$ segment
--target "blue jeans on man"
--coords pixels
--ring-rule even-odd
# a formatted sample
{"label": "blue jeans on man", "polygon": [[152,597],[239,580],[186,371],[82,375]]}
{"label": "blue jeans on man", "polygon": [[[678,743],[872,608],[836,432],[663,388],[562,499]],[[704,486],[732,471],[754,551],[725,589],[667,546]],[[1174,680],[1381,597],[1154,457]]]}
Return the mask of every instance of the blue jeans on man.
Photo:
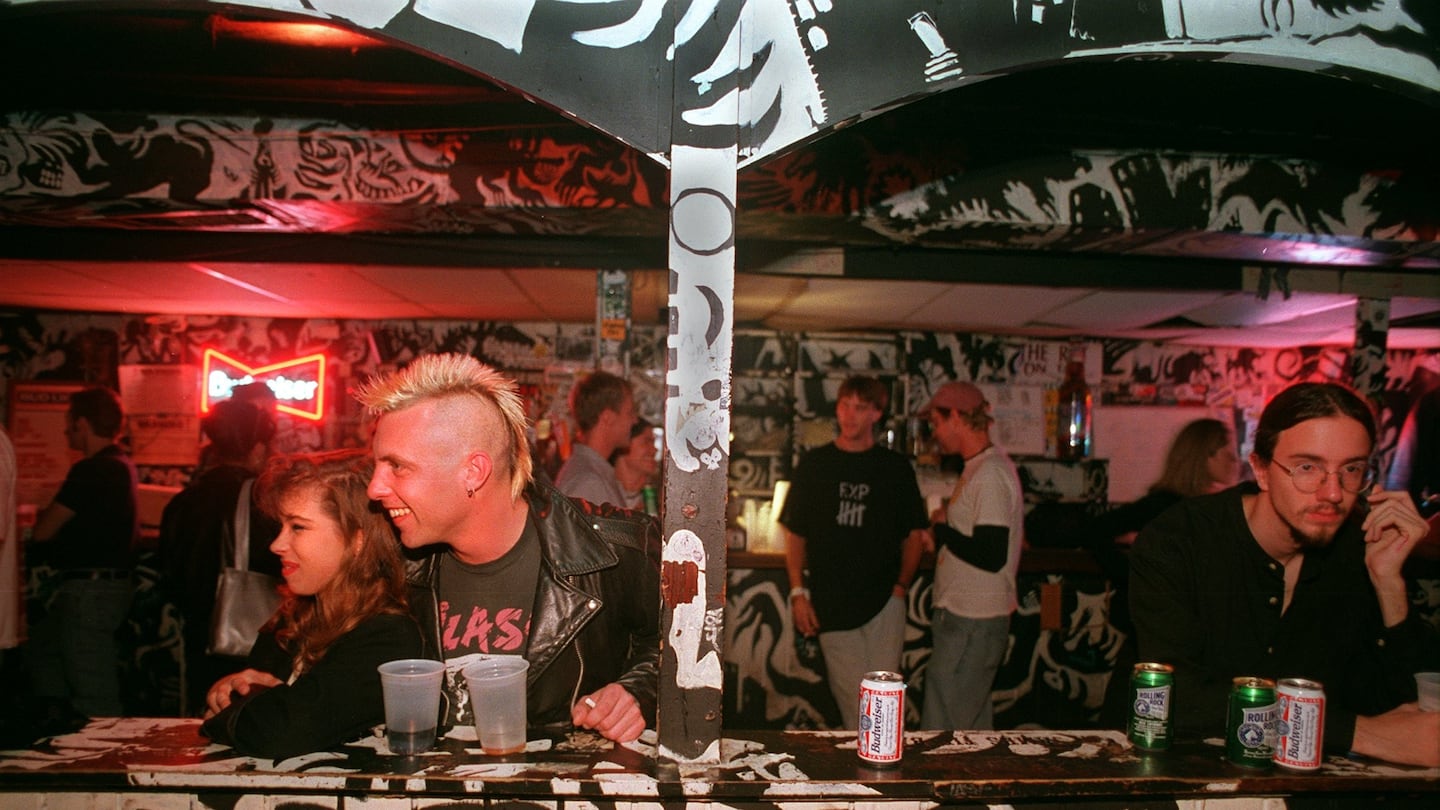
{"label": "blue jeans on man", "polygon": [[62,581],[48,606],[46,614],[32,629],[26,655],[36,698],[67,699],[75,710],[91,717],[124,715],[119,676],[119,651],[116,636],[127,616],[135,591],[130,577],[100,579],[73,578]]}
{"label": "blue jeans on man", "polygon": [[935,609],[932,619],[932,649],[923,684],[922,728],[958,730],[993,729],[994,723],[991,693],[996,676],[1008,645],[1010,617],[976,618],[962,617],[944,609]]}

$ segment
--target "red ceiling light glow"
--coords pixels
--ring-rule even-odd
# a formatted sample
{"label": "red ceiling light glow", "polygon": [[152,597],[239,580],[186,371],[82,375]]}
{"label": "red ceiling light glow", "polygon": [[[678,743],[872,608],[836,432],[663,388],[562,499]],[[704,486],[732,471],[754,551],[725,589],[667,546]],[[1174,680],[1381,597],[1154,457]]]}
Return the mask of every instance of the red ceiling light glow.
{"label": "red ceiling light glow", "polygon": [[213,15],[206,23],[213,37],[219,38],[232,37],[240,39],[286,45],[350,49],[379,46],[383,42],[373,37],[335,25],[317,22],[266,20],[237,20]]}
{"label": "red ceiling light glow", "polygon": [[322,352],[256,368],[252,368],[218,350],[205,348],[202,357],[202,384],[201,413],[208,413],[215,403],[229,399],[235,387],[255,382],[262,382],[275,394],[278,411],[317,421],[323,418],[324,408],[326,358]]}

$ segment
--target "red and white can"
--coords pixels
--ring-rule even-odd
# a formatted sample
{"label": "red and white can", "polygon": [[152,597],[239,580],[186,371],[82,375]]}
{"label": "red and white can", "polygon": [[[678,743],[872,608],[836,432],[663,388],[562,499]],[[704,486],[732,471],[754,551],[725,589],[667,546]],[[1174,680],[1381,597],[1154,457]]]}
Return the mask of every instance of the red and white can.
{"label": "red and white can", "polygon": [[1276,692],[1278,717],[1274,762],[1278,765],[1289,769],[1306,771],[1319,769],[1323,759],[1323,727],[1325,711],[1325,697],[1322,684],[1316,681],[1296,678],[1278,680]]}
{"label": "red and white can", "polygon": [[860,759],[872,765],[889,766],[899,764],[903,753],[904,699],[905,682],[899,673],[888,671],[873,671],[866,674],[860,683],[857,752]]}

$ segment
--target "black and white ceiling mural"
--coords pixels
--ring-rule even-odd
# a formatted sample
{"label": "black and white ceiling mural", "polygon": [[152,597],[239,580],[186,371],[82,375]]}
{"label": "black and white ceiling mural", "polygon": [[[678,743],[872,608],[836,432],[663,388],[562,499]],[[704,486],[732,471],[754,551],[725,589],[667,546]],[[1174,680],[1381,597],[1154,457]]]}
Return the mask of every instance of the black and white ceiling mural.
{"label": "black and white ceiling mural", "polygon": [[[741,164],[762,159],[807,138],[900,102],[993,77],[1070,60],[1200,60],[1277,66],[1432,93],[1440,92],[1440,4],[1422,0],[855,0],[274,0],[189,1],[168,4],[175,7],[244,7],[269,13],[324,19],[375,34],[493,78],[663,161],[668,160],[674,119],[691,126],[738,126]],[[674,48],[703,41],[709,52],[685,71],[674,71]],[[0,5],[56,8],[74,4],[51,0],[15,0]],[[1096,86],[1096,96],[1125,89]]]}

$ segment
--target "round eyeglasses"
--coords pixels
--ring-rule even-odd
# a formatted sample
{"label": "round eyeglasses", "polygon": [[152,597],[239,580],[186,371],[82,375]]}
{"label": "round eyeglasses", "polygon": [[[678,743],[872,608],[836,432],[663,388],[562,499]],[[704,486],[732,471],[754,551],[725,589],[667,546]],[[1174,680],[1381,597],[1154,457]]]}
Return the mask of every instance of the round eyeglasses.
{"label": "round eyeglasses", "polygon": [[1374,468],[1366,462],[1349,462],[1333,472],[1314,462],[1300,462],[1291,467],[1287,467],[1275,460],[1271,463],[1290,476],[1296,489],[1302,493],[1312,494],[1318,491],[1329,477],[1334,475],[1342,489],[1351,493],[1360,494],[1370,487],[1374,478]]}

